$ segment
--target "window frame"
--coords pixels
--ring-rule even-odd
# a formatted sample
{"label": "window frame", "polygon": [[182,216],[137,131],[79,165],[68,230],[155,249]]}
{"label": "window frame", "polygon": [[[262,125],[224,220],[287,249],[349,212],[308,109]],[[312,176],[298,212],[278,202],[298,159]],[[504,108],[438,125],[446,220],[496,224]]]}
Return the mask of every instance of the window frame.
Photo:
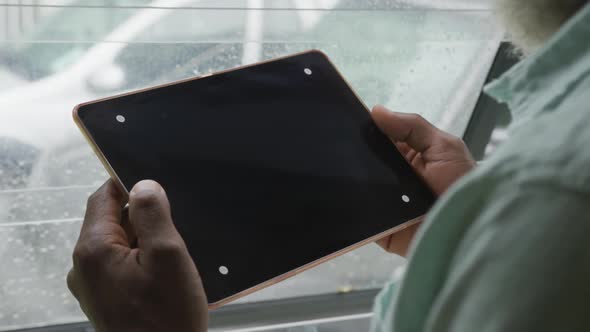
{"label": "window frame", "polygon": [[[332,293],[299,297],[229,305],[210,312],[210,318],[209,327],[211,331],[217,331],[236,330],[253,332],[285,329],[289,327],[298,327],[305,326],[311,322],[315,325],[325,322],[341,322],[349,320],[363,321],[371,318],[374,299],[380,290],[375,288],[370,290],[354,291],[343,293]],[[480,105],[488,98],[482,91],[463,136],[464,140],[472,152],[477,155],[485,149],[485,145],[490,139],[491,133],[496,124],[497,116],[487,108]],[[497,52],[492,66],[488,73],[486,81],[490,81],[498,77],[519,60],[514,58],[511,45],[506,42],[502,42]],[[11,330],[17,332],[90,332],[95,331],[89,322],[75,323]]]}

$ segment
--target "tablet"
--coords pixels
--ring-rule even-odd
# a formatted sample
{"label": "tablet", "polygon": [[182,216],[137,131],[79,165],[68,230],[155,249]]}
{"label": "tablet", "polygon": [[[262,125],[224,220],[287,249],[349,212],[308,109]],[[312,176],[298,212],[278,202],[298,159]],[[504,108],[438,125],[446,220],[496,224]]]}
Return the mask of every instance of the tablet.
{"label": "tablet", "polygon": [[314,50],[273,60],[78,105],[74,110],[74,119],[113,178],[128,192],[139,180],[152,179],[163,185],[169,198],[174,222],[199,270],[211,308],[217,307],[412,224],[425,214],[434,201],[434,195],[385,135],[375,126],[367,109],[324,53]]}

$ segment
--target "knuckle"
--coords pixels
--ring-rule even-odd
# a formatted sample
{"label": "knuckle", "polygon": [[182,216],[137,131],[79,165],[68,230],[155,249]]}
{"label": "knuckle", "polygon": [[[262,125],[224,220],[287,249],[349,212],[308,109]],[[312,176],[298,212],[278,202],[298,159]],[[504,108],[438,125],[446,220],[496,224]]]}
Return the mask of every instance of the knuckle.
{"label": "knuckle", "polygon": [[76,296],[77,289],[75,273],[73,269],[69,271],[66,278],[66,283],[68,288],[73,295]]}
{"label": "knuckle", "polygon": [[110,247],[102,244],[98,245],[82,244],[78,244],[75,248],[73,252],[73,259],[74,267],[77,267],[81,269],[86,269],[89,267],[94,265],[102,260],[110,254]]}
{"label": "knuckle", "polygon": [[444,141],[447,146],[454,147],[459,147],[463,145],[463,140],[456,136],[449,134],[447,135],[445,135],[445,137]]}
{"label": "knuckle", "polygon": [[80,264],[85,262],[92,258],[93,254],[92,250],[85,245],[77,245],[74,250],[72,255],[74,266],[79,266]]}
{"label": "knuckle", "polygon": [[88,197],[87,202],[87,207],[90,207],[96,205],[100,198],[100,194],[98,191],[93,193]]}

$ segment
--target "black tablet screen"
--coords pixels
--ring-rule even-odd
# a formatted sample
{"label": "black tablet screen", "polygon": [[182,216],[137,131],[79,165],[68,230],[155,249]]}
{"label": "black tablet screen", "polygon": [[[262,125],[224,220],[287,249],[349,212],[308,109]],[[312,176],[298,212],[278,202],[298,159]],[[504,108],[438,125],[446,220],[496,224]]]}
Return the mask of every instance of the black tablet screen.
{"label": "black tablet screen", "polygon": [[375,127],[368,112],[323,53],[313,51],[196,80],[188,81],[80,106],[78,113],[81,121],[127,189],[142,179],[153,179],[161,183],[169,196],[174,220],[201,274],[209,301],[213,303],[362,241],[424,214],[434,201],[433,195],[384,135]]}

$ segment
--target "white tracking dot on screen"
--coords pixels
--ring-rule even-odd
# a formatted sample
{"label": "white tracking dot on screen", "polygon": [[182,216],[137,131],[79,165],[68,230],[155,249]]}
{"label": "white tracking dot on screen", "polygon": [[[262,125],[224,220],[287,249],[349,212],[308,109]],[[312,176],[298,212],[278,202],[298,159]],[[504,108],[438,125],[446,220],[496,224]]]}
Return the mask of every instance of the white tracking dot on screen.
{"label": "white tracking dot on screen", "polygon": [[304,71],[305,74],[308,75],[308,76],[312,74],[312,70],[309,68],[305,68]]}
{"label": "white tracking dot on screen", "polygon": [[220,266],[219,268],[219,272],[223,275],[227,275],[229,272],[228,268],[225,266]]}
{"label": "white tracking dot on screen", "polygon": [[117,121],[121,123],[124,123],[126,119],[125,118],[123,115],[117,115],[116,118]]}
{"label": "white tracking dot on screen", "polygon": [[402,200],[406,203],[408,203],[410,200],[409,196],[405,195],[402,195],[401,199],[402,197]]}

